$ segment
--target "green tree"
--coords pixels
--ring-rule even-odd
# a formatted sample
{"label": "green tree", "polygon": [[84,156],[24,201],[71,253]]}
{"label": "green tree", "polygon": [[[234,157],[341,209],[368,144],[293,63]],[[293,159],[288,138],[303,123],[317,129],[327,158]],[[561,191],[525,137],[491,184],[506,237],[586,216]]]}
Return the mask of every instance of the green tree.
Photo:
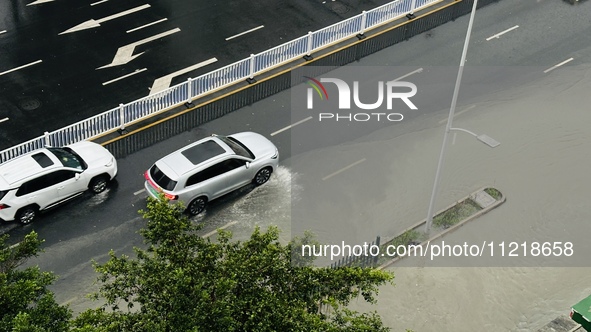
{"label": "green tree", "polygon": [[28,259],[38,255],[41,251],[40,247],[43,241],[38,239],[36,232],[30,232],[19,245],[9,246],[5,243],[9,235],[0,235],[0,331],[36,332],[47,331],[67,331],[71,317],[71,311],[66,307],[56,304],[53,293],[47,289],[56,278],[52,273],[41,271],[37,266],[18,269]]}
{"label": "green tree", "polygon": [[[145,239],[146,249],[135,248],[136,257],[116,256],[113,251],[105,264],[95,264],[101,287],[95,298],[105,298],[106,303],[102,308],[89,310],[79,315],[74,324],[78,331],[268,331],[388,331],[376,313],[359,313],[346,308],[352,299],[360,297],[374,304],[379,285],[392,282],[393,274],[374,269],[350,268],[333,269],[312,267],[309,260],[299,259],[297,264],[291,264],[294,242],[284,246],[278,240],[279,231],[273,227],[264,232],[257,228],[246,242],[233,241],[229,232],[219,230],[217,241],[202,238],[197,232],[202,228],[183,215],[180,205],[172,205],[162,199],[149,199],[146,211],[140,211],[148,223],[141,233]],[[310,233],[296,243],[311,243]]]}

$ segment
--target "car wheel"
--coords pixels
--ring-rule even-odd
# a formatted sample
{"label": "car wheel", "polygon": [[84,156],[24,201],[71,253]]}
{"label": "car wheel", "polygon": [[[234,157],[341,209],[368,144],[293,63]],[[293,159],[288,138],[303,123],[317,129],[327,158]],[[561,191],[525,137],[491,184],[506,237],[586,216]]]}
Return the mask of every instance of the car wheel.
{"label": "car wheel", "polygon": [[20,223],[24,224],[28,224],[35,220],[35,219],[37,215],[37,210],[36,208],[32,206],[27,206],[29,207],[25,207],[18,211],[16,218]]}
{"label": "car wheel", "polygon": [[253,180],[253,183],[258,186],[263,184],[267,182],[270,178],[271,177],[272,169],[268,167],[267,167],[258,171]]}
{"label": "car wheel", "polygon": [[188,205],[187,212],[191,215],[197,215],[204,211],[205,207],[207,203],[207,199],[204,197],[199,197],[195,199]]}
{"label": "car wheel", "polygon": [[108,178],[105,176],[99,176],[92,179],[89,185],[89,189],[95,194],[97,194],[103,192],[107,187],[108,182]]}

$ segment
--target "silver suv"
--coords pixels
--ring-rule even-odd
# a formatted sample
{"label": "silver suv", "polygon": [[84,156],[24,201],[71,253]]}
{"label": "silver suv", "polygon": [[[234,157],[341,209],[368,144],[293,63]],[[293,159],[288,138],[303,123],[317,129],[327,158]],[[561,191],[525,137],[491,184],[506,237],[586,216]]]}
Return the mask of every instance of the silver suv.
{"label": "silver suv", "polygon": [[261,185],[268,181],[271,175],[278,165],[278,151],[274,144],[262,135],[250,131],[227,136],[214,135],[180,149],[160,159],[144,174],[146,191],[153,197],[157,197],[161,191],[170,201],[182,201],[187,207],[187,212],[192,215],[196,215],[202,212],[208,202],[232,191],[251,183]]}
{"label": "silver suv", "polygon": [[0,219],[7,221],[17,220],[26,224],[32,222],[40,211],[46,210],[77,196],[88,190],[94,193],[99,193],[105,190],[109,181],[117,175],[117,162],[110,152],[98,144],[86,141],[82,141],[68,146],[59,148],[49,147],[36,150],[0,164]]}

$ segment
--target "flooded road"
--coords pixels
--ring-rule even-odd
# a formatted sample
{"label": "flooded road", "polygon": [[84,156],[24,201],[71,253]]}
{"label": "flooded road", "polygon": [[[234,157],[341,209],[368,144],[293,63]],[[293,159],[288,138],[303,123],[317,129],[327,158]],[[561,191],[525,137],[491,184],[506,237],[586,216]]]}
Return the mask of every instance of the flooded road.
{"label": "flooded road", "polygon": [[[435,209],[442,208],[483,186],[494,186],[505,194],[508,200],[497,209],[472,221],[444,238],[450,242],[477,241],[572,241],[579,257],[590,255],[588,236],[590,215],[589,200],[591,153],[591,115],[588,111],[589,100],[586,96],[591,89],[591,65],[563,69],[522,87],[461,101],[453,126],[489,135],[501,142],[501,146],[491,149],[464,133],[452,134]],[[294,236],[304,228],[313,230],[324,243],[337,243],[343,239],[371,241],[377,235],[388,237],[425,218],[447,112],[442,111],[405,122],[394,130],[384,129],[345,144],[307,152],[282,161],[283,166],[267,185],[249,191],[217,212],[208,212],[208,220],[219,225],[235,220],[240,222],[227,228],[239,239],[245,239],[254,226],[278,225],[282,231],[282,239],[287,241],[290,231]],[[559,315],[567,315],[571,305],[591,294],[591,269],[588,260],[577,260],[567,268],[561,259],[530,260],[519,258],[493,261],[465,260],[440,263],[447,267],[432,267],[433,263],[416,258],[406,258],[388,269],[396,274],[395,286],[382,287],[377,306],[369,307],[361,303],[351,304],[354,309],[379,311],[385,323],[396,331],[500,331],[524,332],[535,331]],[[334,209],[326,202],[335,199],[346,199],[347,209]],[[362,158],[363,162],[338,173],[336,165],[346,165]],[[294,216],[313,221],[303,226],[293,224]],[[294,211],[294,205],[308,208]],[[364,224],[356,224],[354,220],[363,220]]]}
{"label": "flooded road", "polygon": [[[280,237],[283,242],[288,243],[291,237],[291,207],[292,199],[298,196],[297,174],[293,174],[286,166],[281,166],[273,173],[269,181],[260,187],[247,186],[218,200],[213,207],[209,207],[204,213],[192,218],[197,222],[205,222],[208,229],[220,228],[228,225],[228,230],[232,231],[235,240],[247,240],[255,227],[259,227],[264,230],[271,226],[277,226],[281,231]],[[291,189],[294,183],[295,190]]]}
{"label": "flooded road", "polygon": [[[476,219],[445,237],[446,242],[483,239],[496,240],[532,240],[574,241],[576,249],[588,257],[590,253],[587,239],[590,228],[589,191],[591,187],[591,136],[588,92],[591,88],[591,66],[580,66],[555,73],[543,80],[517,90],[504,92],[482,101],[475,101],[476,108],[456,117],[454,126],[488,134],[503,143],[499,148],[491,149],[460,133],[448,150],[437,206],[442,207],[485,185],[493,185],[507,196],[506,204]],[[407,258],[389,269],[396,274],[396,287],[383,287],[376,308],[386,323],[396,331],[411,329],[415,331],[535,331],[559,315],[568,315],[571,306],[591,293],[591,261],[582,261],[575,267],[520,267],[526,260],[517,261],[512,267],[468,267],[461,265],[444,268],[435,268],[417,258]],[[396,169],[397,185],[389,193],[388,200],[401,209],[381,208],[397,220],[407,220],[409,224],[425,218],[436,163],[432,158],[438,154],[443,133],[443,124],[386,142],[393,151],[398,151]],[[548,261],[548,266],[557,266],[561,261]],[[442,118],[442,114],[430,121],[435,123]]]}
{"label": "flooded road", "polygon": [[[507,196],[506,204],[466,225],[445,238],[450,241],[550,239],[555,241],[578,239],[587,235],[591,213],[589,211],[591,115],[589,111],[590,67],[569,65],[588,62],[588,12],[548,0],[535,3],[505,0],[478,12],[468,65],[540,65],[540,75],[549,77],[521,88],[471,100],[461,92],[454,126],[486,134],[501,142],[502,145],[492,150],[465,134],[451,135],[436,208],[443,207],[483,186],[493,185]],[[281,167],[264,187],[246,188],[209,206],[204,216],[195,221],[206,221],[205,234],[231,223],[227,228],[235,233],[235,239],[246,239],[255,226],[278,225],[286,242],[292,233],[293,202],[309,208],[301,210],[300,218],[309,217],[319,237],[327,244],[347,237],[352,240],[370,241],[377,235],[388,237],[425,218],[449,104],[441,104],[441,111],[422,115],[396,127],[396,132],[385,128],[345,144],[322,149],[316,148],[291,158],[281,155]],[[377,307],[354,306],[356,309],[378,310],[386,324],[398,331],[535,331],[560,314],[567,315],[570,306],[591,293],[591,268],[523,267],[521,263],[467,267],[471,264],[446,265],[451,267],[422,267],[426,263],[409,257],[390,269],[396,273],[396,287],[383,287]],[[112,198],[94,206],[94,200],[61,209],[44,217],[43,222],[23,228],[23,232],[34,228],[48,240],[45,254],[30,262],[61,275],[53,288],[60,303],[70,303],[76,313],[92,305],[83,296],[97,287],[91,286],[95,278],[89,259],[104,260],[110,248],[119,254],[132,254],[132,246],[141,246],[141,237],[135,232],[145,224],[135,211],[145,206],[144,197],[134,193],[143,188],[143,172],[156,159],[205,135],[253,130],[268,135],[291,124],[288,114],[282,110],[290,105],[290,92],[281,93],[121,160],[118,191],[112,193]],[[372,65],[457,65],[462,39],[458,31],[465,31],[466,17],[433,30],[434,34],[413,39],[413,46],[392,47],[359,62]],[[346,208],[334,209],[305,191],[317,187],[327,197],[346,199]],[[292,144],[288,131],[272,138],[283,154]],[[518,23],[522,27],[502,40],[486,41],[486,38]],[[573,56],[573,62],[545,76],[543,71]],[[322,133],[306,127],[312,139],[322,139]],[[318,164],[306,164],[320,157],[325,162]],[[355,214],[356,222],[346,223]]]}

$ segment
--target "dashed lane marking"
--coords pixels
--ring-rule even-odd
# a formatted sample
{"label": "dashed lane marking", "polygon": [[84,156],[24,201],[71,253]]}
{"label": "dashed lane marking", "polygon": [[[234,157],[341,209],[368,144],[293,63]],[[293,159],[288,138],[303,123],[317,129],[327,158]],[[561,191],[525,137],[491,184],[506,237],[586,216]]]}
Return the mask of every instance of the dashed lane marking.
{"label": "dashed lane marking", "polygon": [[126,33],[130,33],[144,28],[159,23],[166,21],[167,21],[167,18],[166,18],[156,21],[140,26],[133,29],[127,30]]}
{"label": "dashed lane marking", "polygon": [[321,179],[324,181],[349,169],[367,160],[364,158],[351,164]]}
{"label": "dashed lane marking", "polygon": [[108,1],[109,0],[103,0],[93,3],[91,3],[90,6],[94,6]]}
{"label": "dashed lane marking", "polygon": [[567,63],[575,59],[573,58],[572,57],[568,59],[548,69],[543,72],[546,73],[547,73]]}
{"label": "dashed lane marking", "polygon": [[103,82],[102,85],[104,86],[109,84],[120,80],[137,74],[147,70],[147,68],[141,68],[143,69],[138,69],[133,72],[122,76],[106,82]]}
{"label": "dashed lane marking", "polygon": [[71,298],[60,304],[60,306],[64,306],[69,304],[78,299],[78,297],[75,297]]}
{"label": "dashed lane marking", "polygon": [[42,62],[42,60],[38,60],[33,62],[32,62],[28,64],[17,67],[3,72],[0,72],[0,76],[1,76],[8,73],[24,68],[37,64]]}
{"label": "dashed lane marking", "polygon": [[264,25],[262,25],[257,27],[243,32],[227,38],[225,40],[227,41],[233,39],[251,32],[255,31],[259,29],[264,28]]}
{"label": "dashed lane marking", "polygon": [[407,74],[393,80],[394,81],[398,81],[402,79],[412,75],[416,73],[421,73],[423,70],[423,68],[420,68]]}
{"label": "dashed lane marking", "polygon": [[281,129],[270,134],[272,136],[274,136],[280,133],[296,126],[313,118],[310,116],[293,124],[285,127]]}
{"label": "dashed lane marking", "polygon": [[493,39],[498,38],[502,35],[515,29],[519,28],[519,25],[517,25],[515,26],[510,28],[494,35],[486,39],[488,41],[492,40]]}
{"label": "dashed lane marking", "polygon": [[218,230],[222,230],[227,228],[233,225],[237,224],[237,222],[235,221],[231,222],[230,222],[217,229],[206,234],[201,237],[206,238],[218,233],[217,232]]}

